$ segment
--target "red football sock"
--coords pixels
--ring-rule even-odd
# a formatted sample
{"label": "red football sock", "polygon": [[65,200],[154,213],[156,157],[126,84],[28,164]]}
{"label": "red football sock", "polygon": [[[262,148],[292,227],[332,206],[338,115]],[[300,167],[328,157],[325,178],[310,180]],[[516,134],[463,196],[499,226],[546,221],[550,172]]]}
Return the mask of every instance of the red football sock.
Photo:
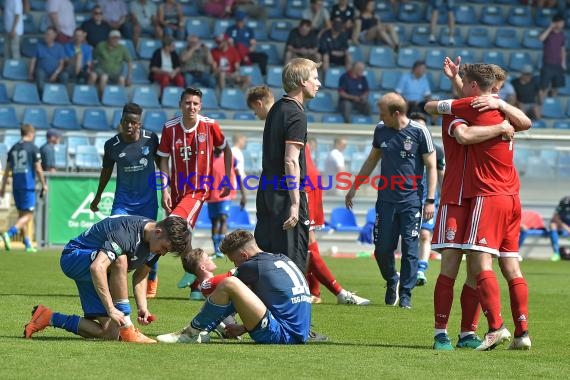
{"label": "red football sock", "polygon": [[528,286],[526,280],[521,277],[512,279],[508,284],[509,286],[510,301],[512,316],[515,327],[515,331],[514,333],[515,337],[520,337],[524,332],[528,330]]}
{"label": "red football sock", "polygon": [[440,274],[437,279],[434,291],[434,306],[435,328],[438,329],[446,329],[447,327],[454,296],[453,290],[455,279],[453,279],[444,275]]}
{"label": "red football sock", "polygon": [[342,288],[337,282],[335,278],[320,255],[317,241],[309,244],[309,248],[310,260],[313,268],[312,273],[318,280],[322,284],[330,291],[335,295],[337,295],[341,292]]}
{"label": "red football sock", "polygon": [[477,290],[470,287],[468,285],[464,284],[460,298],[461,308],[462,312],[461,327],[461,332],[473,331],[474,333],[477,329],[480,312],[480,305]]}
{"label": "red football sock", "polygon": [[477,290],[483,313],[487,317],[489,329],[494,331],[500,328],[503,324],[501,313],[501,308],[499,286],[495,273],[491,270],[483,271],[477,276]]}
{"label": "red football sock", "polygon": [[311,295],[318,297],[320,297],[320,284],[316,278],[313,273],[314,267],[312,266],[312,262],[313,261],[309,260],[308,271],[307,269],[306,278],[310,292]]}
{"label": "red football sock", "polygon": [[191,291],[200,291],[199,287],[200,283],[197,278],[192,282],[192,284],[190,286]]}

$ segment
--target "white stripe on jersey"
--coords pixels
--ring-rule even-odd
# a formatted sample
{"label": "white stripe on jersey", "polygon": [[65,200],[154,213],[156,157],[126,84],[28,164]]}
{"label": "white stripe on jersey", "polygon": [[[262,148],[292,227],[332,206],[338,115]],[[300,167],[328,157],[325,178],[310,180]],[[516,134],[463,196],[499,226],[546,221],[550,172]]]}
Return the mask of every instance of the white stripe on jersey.
{"label": "white stripe on jersey", "polygon": [[467,244],[473,245],[477,245],[476,237],[477,239],[477,232],[480,220],[483,204],[484,199],[485,198],[481,197],[474,198],[475,203],[475,207],[472,208],[470,232]]}
{"label": "white stripe on jersey", "polygon": [[416,128],[420,128],[425,137],[428,149],[428,152],[432,152],[436,150],[435,149],[432,139],[431,135],[428,129],[414,120],[410,120],[410,121],[409,125]]}
{"label": "white stripe on jersey", "polygon": [[147,138],[145,139],[151,138],[151,133],[149,131],[143,130],[142,129],[143,134],[142,132],[142,138]]}
{"label": "white stripe on jersey", "polygon": [[181,124],[182,126],[182,116],[178,116],[174,118],[167,121],[164,125],[164,127],[168,128],[178,125],[176,124]]}
{"label": "white stripe on jersey", "polygon": [[440,206],[440,210],[439,229],[438,233],[437,242],[442,245],[445,241],[445,236],[446,232],[445,231],[447,216],[447,204]]}
{"label": "white stripe on jersey", "polygon": [[116,140],[113,144],[113,146],[115,146],[119,144],[120,144],[120,142],[119,135],[117,135],[112,138]]}
{"label": "white stripe on jersey", "polygon": [[454,137],[453,133],[451,131],[451,127],[456,124],[464,124],[469,125],[469,124],[466,120],[459,118],[457,118],[453,120],[453,121],[449,123],[447,132],[450,137]]}

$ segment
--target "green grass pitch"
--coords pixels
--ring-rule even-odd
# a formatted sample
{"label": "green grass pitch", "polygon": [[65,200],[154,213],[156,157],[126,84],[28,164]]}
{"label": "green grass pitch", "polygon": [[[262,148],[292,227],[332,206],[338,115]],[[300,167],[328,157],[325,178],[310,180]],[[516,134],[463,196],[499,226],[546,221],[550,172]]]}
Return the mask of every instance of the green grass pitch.
{"label": "green grass pitch", "polygon": [[[373,259],[325,259],[342,286],[372,300],[373,304],[367,307],[344,306],[336,305],[336,298],[323,288],[324,304],[313,306],[313,323],[317,331],[328,336],[330,342],[287,347],[254,345],[248,338],[241,343],[220,344],[218,340],[206,345],[143,345],[85,340],[64,331],[49,328],[29,340],[22,339],[23,326],[29,318],[32,306],[41,303],[58,311],[69,314],[81,312],[74,284],[60,272],[58,251],[45,251],[31,255],[16,251],[10,253],[0,252],[0,379],[35,379],[48,377],[62,379],[104,378],[127,379],[366,379],[488,379],[566,378],[570,375],[568,319],[570,315],[569,262],[554,263],[528,260],[521,264],[530,288],[530,329],[533,346],[531,351],[507,351],[504,345],[489,353],[459,350],[441,353],[431,349],[433,330],[433,287],[439,268],[438,261],[431,261],[427,286],[414,289],[412,311],[383,305],[384,283]],[[157,321],[141,329],[145,334],[152,336],[177,330],[184,326],[198,310],[202,303],[187,300],[188,290],[177,289],[176,285],[182,273],[178,259],[167,256],[160,260],[158,298],[149,301],[149,310],[157,316]],[[460,312],[458,305],[460,286],[464,278],[462,274],[456,285],[455,302],[450,322],[450,333],[456,343]],[[509,329],[513,331],[506,284],[501,280],[503,315]],[[218,261],[219,271],[229,268],[230,263],[224,259]],[[480,336],[486,329],[486,319],[481,319]]]}

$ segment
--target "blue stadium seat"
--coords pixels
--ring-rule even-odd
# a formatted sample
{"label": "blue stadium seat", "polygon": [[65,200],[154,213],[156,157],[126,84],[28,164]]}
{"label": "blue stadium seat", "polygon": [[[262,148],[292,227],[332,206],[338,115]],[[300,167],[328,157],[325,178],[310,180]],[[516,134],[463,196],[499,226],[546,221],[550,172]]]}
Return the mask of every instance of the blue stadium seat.
{"label": "blue stadium seat", "polygon": [[140,58],[146,60],[150,60],[154,52],[162,46],[161,41],[155,39],[141,38],[139,42],[138,50]]}
{"label": "blue stadium seat", "polygon": [[530,7],[526,6],[515,6],[510,8],[507,19],[507,22],[511,25],[519,27],[529,27],[533,26],[534,22],[531,12]]}
{"label": "blue stadium seat", "polygon": [[24,81],[28,79],[29,64],[27,60],[19,60],[9,59],[4,61],[2,76],[6,79],[13,80]]}
{"label": "blue stadium seat", "polygon": [[565,86],[558,89],[558,94],[562,96],[570,96],[570,75],[566,75],[565,78]]}
{"label": "blue stadium seat", "polygon": [[45,33],[45,32],[50,25],[51,23],[49,17],[47,13],[43,13],[40,18],[39,26],[38,29],[40,33]]}
{"label": "blue stadium seat", "polygon": [[123,86],[111,85],[107,85],[103,91],[102,100],[102,104],[106,106],[119,107],[123,107],[128,101],[128,97],[125,89]]}
{"label": "blue stadium seat", "polygon": [[372,112],[374,112],[378,110],[378,105],[377,107],[378,102],[382,95],[380,92],[374,91],[370,91],[368,97],[368,102],[370,105]]}
{"label": "blue stadium seat", "polygon": [[245,172],[249,174],[260,173],[262,168],[262,147],[260,142],[249,141],[244,152]]}
{"label": "blue stadium seat", "polygon": [[308,109],[315,112],[330,113],[334,113],[336,110],[336,104],[333,100],[332,96],[329,92],[319,91],[313,99],[308,102]]}
{"label": "blue stadium seat", "polygon": [[324,86],[328,88],[334,89],[338,89],[339,85],[339,81],[340,77],[347,71],[343,68],[331,67],[325,73],[325,75]]}
{"label": "blue stadium seat", "polygon": [[455,20],[457,24],[471,25],[477,23],[477,18],[475,10],[472,5],[461,5],[456,8],[455,13]]}
{"label": "blue stadium seat", "polygon": [[399,24],[395,24],[393,25],[392,25],[396,34],[398,35],[400,46],[406,46],[410,44],[407,31],[407,27],[405,25]]}
{"label": "blue stadium seat", "polygon": [[[449,20],[448,12],[444,12],[440,11],[439,10],[436,22],[437,25],[443,25],[448,24],[448,18]],[[426,8],[425,17],[425,21],[429,23],[431,22],[431,19],[433,7],[432,6],[428,4]]]}
{"label": "blue stadium seat", "polygon": [[14,103],[25,104],[39,104],[41,103],[37,87],[35,83],[25,83],[16,83],[14,87],[14,91],[13,93],[12,100]]}
{"label": "blue stadium seat", "polygon": [[361,62],[365,62],[365,58],[363,50],[361,46],[357,45],[350,45],[348,51],[348,53],[351,58],[352,62],[357,62],[357,61]]}
{"label": "blue stadium seat", "polygon": [[381,22],[386,23],[396,21],[396,16],[393,12],[391,5],[387,2],[376,2],[376,6],[375,13],[381,21]]}
{"label": "blue stadium seat", "polygon": [[188,18],[185,25],[186,35],[196,35],[201,38],[205,38],[207,39],[212,36],[212,32],[210,28],[210,23],[209,19],[200,18],[196,17],[191,17],[193,18]]}
{"label": "blue stadium seat", "polygon": [[229,216],[227,222],[229,228],[234,229],[238,229],[253,230],[255,226],[250,221],[249,216],[246,210],[241,208],[239,205],[231,205]]}
{"label": "blue stadium seat", "polygon": [[122,39],[118,42],[122,45],[126,47],[128,52],[133,61],[134,60],[138,59],[138,55],[136,51],[135,47],[132,40],[128,39]]}
{"label": "blue stadium seat", "polygon": [[467,44],[470,46],[482,48],[487,49],[491,47],[491,39],[489,35],[488,29],[483,27],[471,27],[468,32]]}
{"label": "blue stadium seat", "polygon": [[395,57],[394,53],[391,48],[384,47],[371,47],[370,50],[369,65],[374,67],[389,68],[396,68]]}
{"label": "blue stadium seat", "polygon": [[404,48],[399,50],[397,60],[397,65],[401,67],[407,68],[411,68],[416,61],[421,59],[420,52],[416,49],[408,48]]}
{"label": "blue stadium seat", "polygon": [[85,110],[83,115],[82,128],[84,129],[96,131],[107,131],[110,129],[105,110],[101,108],[89,108]]}
{"label": "blue stadium seat", "polygon": [[343,119],[342,115],[338,114],[324,114],[321,119],[321,122],[325,124],[337,123],[341,124],[344,123],[344,119]]}
{"label": "blue stadium seat", "polygon": [[42,101],[44,104],[55,105],[69,105],[71,104],[67,90],[66,86],[62,84],[56,84],[46,83],[43,90],[42,97]]}
{"label": "blue stadium seat", "polygon": [[245,98],[243,92],[238,89],[230,88],[225,88],[221,90],[220,101],[220,106],[224,109],[232,110],[237,111],[243,111],[248,110]]}
{"label": "blue stadium seat", "polygon": [[427,51],[426,56],[426,66],[431,69],[441,70],[445,58],[448,54],[442,49],[431,49]]}
{"label": "blue stadium seat", "polygon": [[20,48],[21,55],[25,57],[31,58],[35,57],[36,53],[37,46],[39,42],[39,38],[34,36],[22,36],[22,38]]}
{"label": "blue stadium seat", "polygon": [[285,17],[297,20],[304,18],[302,16],[304,10],[309,7],[309,2],[305,0],[290,0],[289,2],[288,0],[285,10]]}
{"label": "blue stadium seat", "polygon": [[160,102],[159,104],[158,94],[153,86],[135,86],[133,93],[132,102],[139,104],[142,108],[160,108]]}
{"label": "blue stadium seat", "polygon": [[[46,7],[45,1],[41,0],[30,0],[29,2],[30,8],[31,10],[36,11],[45,11],[45,5]],[[75,7],[75,11],[78,12],[77,7]]]}
{"label": "blue stadium seat", "polygon": [[496,32],[495,43],[497,47],[508,49],[519,49],[521,45],[521,42],[518,35],[516,30],[512,28],[498,28]]}
{"label": "blue stadium seat", "polygon": [[314,115],[314,114],[311,113],[307,113],[307,122],[310,123],[314,123],[318,120],[317,119]]}
{"label": "blue stadium seat", "polygon": [[258,65],[253,65],[251,66],[240,66],[240,71],[241,75],[248,76],[249,76],[251,80],[251,84],[255,86],[261,85],[265,83],[259,67]]}
{"label": "blue stadium seat", "polygon": [[196,228],[199,229],[211,229],[212,225],[208,212],[208,206],[206,202],[202,207],[196,222]]}
{"label": "blue stadium seat", "polygon": [[543,129],[548,127],[546,121],[542,120],[534,120],[533,119],[531,128],[534,129]]}
{"label": "blue stadium seat", "polygon": [[398,12],[398,20],[409,23],[417,23],[421,22],[425,15],[425,13],[418,3],[406,3],[400,5]]}
{"label": "blue stadium seat", "polygon": [[202,108],[205,109],[219,109],[218,101],[214,90],[205,88],[203,89],[202,90]]}
{"label": "blue stadium seat", "polygon": [[530,49],[542,49],[542,43],[539,39],[541,32],[540,30],[532,29],[525,29],[523,33],[523,39],[522,43],[523,47]]}
{"label": "blue stadium seat", "polygon": [[115,109],[113,112],[111,120],[110,128],[113,129],[118,129],[118,127],[121,121],[122,117],[122,109]]}
{"label": "blue stadium seat", "polygon": [[68,168],[68,163],[67,148],[65,144],[57,144],[54,146],[55,156],[55,165],[56,169],[60,169],[67,170]]}
{"label": "blue stadium seat", "polygon": [[560,119],[564,118],[564,112],[563,107],[561,101],[557,98],[553,98],[549,97],[545,98],[542,106],[542,117],[548,119]]}
{"label": "blue stadium seat", "polygon": [[292,22],[286,21],[272,21],[270,28],[269,36],[272,40],[282,42],[286,42],[290,31],[295,27]]}
{"label": "blue stadium seat", "polygon": [[9,148],[10,148],[19,141],[21,140],[20,130],[9,130],[4,132],[4,144]]}
{"label": "blue stadium seat", "polygon": [[90,145],[89,138],[83,131],[82,133],[78,134],[68,134],[66,137],[67,152],[71,155],[75,155],[77,148],[77,147],[82,146]]}
{"label": "blue stadium seat", "polygon": [[11,106],[0,106],[0,128],[5,129],[14,129],[18,128],[20,124],[16,115],[15,107]]}
{"label": "blue stadium seat", "polygon": [[505,24],[505,18],[501,7],[493,6],[486,7],[481,7],[481,14],[480,21],[482,24],[496,26],[500,26]]}
{"label": "blue stadium seat", "polygon": [[267,10],[267,14],[269,19],[275,19],[282,18],[283,16],[283,9],[280,0],[260,0],[259,3],[261,5]]}
{"label": "blue stadium seat", "polygon": [[169,108],[174,108],[178,109],[179,107],[180,99],[183,88],[175,86],[166,86],[163,91],[161,101],[162,107]]}
{"label": "blue stadium seat", "polygon": [[448,93],[452,91],[452,84],[449,78],[447,78],[444,74],[440,74],[438,84],[437,86],[439,90],[440,91]]}
{"label": "blue stadium seat", "polygon": [[370,90],[374,90],[378,88],[378,83],[376,79],[376,76],[374,71],[370,69],[364,71],[363,75],[366,77],[368,84]]}
{"label": "blue stadium seat", "polygon": [[75,85],[73,90],[72,97],[72,103],[76,105],[89,106],[99,106],[100,104],[96,87],[93,85]]}
{"label": "blue stadium seat", "polygon": [[553,127],[555,129],[564,129],[569,130],[570,128],[570,122],[561,120],[559,120],[554,122]]}
{"label": "blue stadium seat", "polygon": [[98,152],[96,147],[92,145],[80,145],[76,147],[75,160],[75,169],[79,171],[80,170],[100,170],[102,166],[102,161],[101,157]]}
{"label": "blue stadium seat", "polygon": [[102,157],[104,153],[104,146],[107,140],[108,140],[113,137],[113,133],[105,132],[96,132],[95,137],[94,143],[93,145],[97,148],[98,152]]}
{"label": "blue stadium seat", "polygon": [[252,112],[246,111],[237,111],[239,112],[235,112],[233,116],[233,120],[244,120],[248,121],[252,120],[256,120],[256,116]]}
{"label": "blue stadium seat", "polygon": [[456,59],[456,57],[461,56],[462,60],[460,61],[463,63],[474,63],[478,60],[476,56],[474,51],[470,49],[459,49],[455,51],[455,56],[450,58]]}
{"label": "blue stadium seat", "polygon": [[[439,41],[440,45],[445,46],[451,46],[449,32],[449,28],[447,26],[440,28],[439,39]],[[463,36],[461,32],[463,28],[455,28],[454,31],[454,41],[455,39],[453,46],[464,46],[465,42]]]}
{"label": "blue stadium seat", "polygon": [[63,108],[55,108],[52,118],[52,123],[51,123],[54,128],[68,130],[79,130],[80,127],[75,109],[70,107],[65,107]]}
{"label": "blue stadium seat", "polygon": [[386,70],[382,72],[380,87],[380,88],[384,90],[389,90],[393,91],[397,84],[402,74],[402,72],[394,70]]}
{"label": "blue stadium seat", "polygon": [[259,43],[261,44],[257,44],[256,49],[257,51],[266,53],[268,57],[268,64],[273,65],[281,64],[282,63],[282,59],[280,56],[276,46],[272,43]]}
{"label": "blue stadium seat", "polygon": [[360,231],[360,227],[356,224],[356,219],[352,211],[344,207],[337,207],[332,210],[330,218],[330,224],[333,229],[337,231],[350,232],[356,232]]}
{"label": "blue stadium seat", "polygon": [[268,86],[275,87],[281,87],[282,85],[282,75],[283,67],[281,66],[272,66],[268,68],[267,77],[266,81]]}
{"label": "blue stadium seat", "polygon": [[429,40],[430,32],[427,26],[416,26],[412,29],[411,40],[412,44],[420,46],[424,46],[424,47],[429,45]]}
{"label": "blue stadium seat", "polygon": [[9,149],[9,148],[6,144],[2,143],[0,143],[0,167],[5,168],[7,163],[7,157]]}
{"label": "blue stadium seat", "polygon": [[485,51],[483,54],[483,62],[489,64],[494,64],[503,67],[505,67],[505,62],[504,55],[502,51],[498,51],[492,50],[494,51]]}
{"label": "blue stadium seat", "polygon": [[2,35],[0,35],[0,48],[3,50],[0,50],[0,56],[4,56],[5,41],[5,37]]}
{"label": "blue stadium seat", "polygon": [[550,25],[552,21],[552,17],[557,13],[557,10],[552,8],[538,8],[537,6],[536,10],[535,19],[535,25],[538,27],[542,28],[546,28]]}
{"label": "blue stadium seat", "polygon": [[366,219],[366,223],[375,223],[376,221],[376,209],[374,208],[370,208],[367,212]]}
{"label": "blue stadium seat", "polygon": [[254,20],[251,19],[247,20],[246,25],[250,27],[254,30],[254,36],[257,41],[265,41],[269,39],[267,30],[264,22],[260,20]]}
{"label": "blue stadium seat", "polygon": [[162,132],[164,125],[168,119],[166,112],[162,110],[146,110],[144,113],[142,122],[143,128],[154,132],[158,133]]}
{"label": "blue stadium seat", "polygon": [[23,124],[30,124],[37,129],[48,129],[50,126],[45,108],[41,107],[27,107],[24,109],[24,113],[22,121]]}
{"label": "blue stadium seat", "polygon": [[36,27],[33,15],[29,14],[24,14],[23,17],[24,34],[36,34],[39,32],[37,27]]}
{"label": "blue stadium seat", "polygon": [[218,120],[222,120],[227,119],[227,116],[225,112],[221,111],[207,111],[202,113],[205,116],[212,119]]}
{"label": "blue stadium seat", "polygon": [[529,53],[525,52],[514,52],[510,54],[508,66],[509,70],[520,72],[523,66],[528,64],[532,64],[532,59]]}
{"label": "blue stadium seat", "polygon": [[231,26],[235,24],[235,20],[229,19],[215,19],[213,27],[213,30],[212,35],[214,36],[218,36],[221,34],[225,34],[227,29]]}
{"label": "blue stadium seat", "polygon": [[0,104],[6,104],[10,103],[9,97],[8,96],[7,89],[4,83],[0,83]]}
{"label": "blue stadium seat", "polygon": [[362,124],[369,125],[374,124],[374,120],[373,120],[372,116],[357,115],[352,115],[351,118],[351,123],[354,124]]}
{"label": "blue stadium seat", "polygon": [[178,1],[181,3],[183,15],[187,17],[192,17],[199,16],[199,10],[197,1],[183,0]]}
{"label": "blue stadium seat", "polygon": [[[142,63],[141,61],[133,61],[132,64],[132,84],[148,84],[150,83],[149,79],[149,75],[147,65]],[[123,73],[126,77],[127,67],[125,64]]]}

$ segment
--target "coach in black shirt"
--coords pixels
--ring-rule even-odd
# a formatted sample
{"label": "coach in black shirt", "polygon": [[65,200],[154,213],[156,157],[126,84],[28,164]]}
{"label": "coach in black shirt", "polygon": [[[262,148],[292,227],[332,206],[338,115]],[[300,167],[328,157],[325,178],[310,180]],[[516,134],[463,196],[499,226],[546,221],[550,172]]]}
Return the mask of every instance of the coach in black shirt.
{"label": "coach in black shirt", "polygon": [[305,175],[305,158],[304,147],[307,137],[307,120],[303,105],[304,101],[313,98],[321,85],[317,70],[319,65],[309,59],[297,58],[290,61],[283,69],[283,87],[286,95],[275,103],[268,113],[264,128],[263,141],[262,175],[257,193],[256,205],[257,209],[257,222],[255,230],[255,238],[260,248],[267,252],[282,253],[288,256],[301,270],[305,271],[307,262],[309,220],[308,216],[306,195],[300,191],[300,181]]}

